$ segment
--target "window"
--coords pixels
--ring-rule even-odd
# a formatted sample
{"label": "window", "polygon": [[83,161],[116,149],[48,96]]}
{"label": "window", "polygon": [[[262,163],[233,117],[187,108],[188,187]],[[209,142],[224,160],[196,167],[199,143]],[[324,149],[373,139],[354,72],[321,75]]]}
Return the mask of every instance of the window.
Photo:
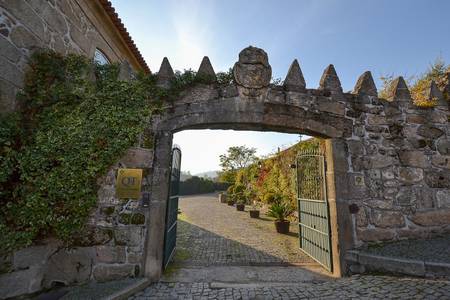
{"label": "window", "polygon": [[94,58],[94,62],[100,65],[105,65],[110,63],[109,59],[107,57],[102,51],[97,48],[95,51]]}

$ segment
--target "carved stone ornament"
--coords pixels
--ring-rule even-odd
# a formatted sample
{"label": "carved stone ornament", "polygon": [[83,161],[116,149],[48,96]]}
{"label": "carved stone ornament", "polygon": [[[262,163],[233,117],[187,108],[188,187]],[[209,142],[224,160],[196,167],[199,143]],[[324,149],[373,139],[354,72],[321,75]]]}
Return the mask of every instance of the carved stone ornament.
{"label": "carved stone ornament", "polygon": [[267,53],[263,50],[255,47],[249,46],[241,51],[239,55],[239,61],[235,63],[233,71],[235,80],[241,93],[245,96],[256,97],[262,94],[270,84],[271,77],[272,73],[271,66],[269,65]]}

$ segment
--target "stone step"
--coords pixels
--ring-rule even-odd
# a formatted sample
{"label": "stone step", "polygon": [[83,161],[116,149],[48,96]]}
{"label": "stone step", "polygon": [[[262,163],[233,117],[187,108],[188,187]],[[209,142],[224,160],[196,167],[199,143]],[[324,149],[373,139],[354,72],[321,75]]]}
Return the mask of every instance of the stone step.
{"label": "stone step", "polygon": [[163,282],[206,282],[218,284],[228,284],[232,283],[247,284],[267,283],[269,282],[277,284],[280,283],[290,283],[326,281],[332,279],[331,275],[321,267],[315,264],[305,265],[298,267],[290,267],[256,266],[225,266],[197,267],[182,268],[173,270],[164,274],[161,280]]}

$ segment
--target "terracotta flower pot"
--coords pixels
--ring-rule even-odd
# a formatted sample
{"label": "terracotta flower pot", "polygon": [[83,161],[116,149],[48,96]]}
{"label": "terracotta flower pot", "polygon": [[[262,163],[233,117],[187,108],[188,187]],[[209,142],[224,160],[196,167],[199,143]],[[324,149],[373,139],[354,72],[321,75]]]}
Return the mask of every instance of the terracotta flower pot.
{"label": "terracotta flower pot", "polygon": [[253,218],[259,218],[260,211],[258,210],[250,210],[249,213],[250,213],[250,217]]}
{"label": "terracotta flower pot", "polygon": [[289,231],[290,221],[286,220],[280,221],[281,220],[276,220],[275,223],[276,231],[279,233],[283,234],[287,234]]}
{"label": "terracotta flower pot", "polygon": [[236,204],[236,207],[237,211],[244,211],[245,207],[245,204]]}

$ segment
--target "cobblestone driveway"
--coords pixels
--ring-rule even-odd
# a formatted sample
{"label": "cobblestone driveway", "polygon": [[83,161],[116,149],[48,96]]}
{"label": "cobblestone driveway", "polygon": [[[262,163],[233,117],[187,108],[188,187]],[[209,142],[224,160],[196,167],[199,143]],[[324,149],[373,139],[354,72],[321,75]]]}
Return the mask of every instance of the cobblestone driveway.
{"label": "cobblestone driveway", "polygon": [[[313,273],[316,264],[298,250],[298,240],[295,234],[290,236],[275,234],[272,220],[266,219],[257,220],[249,218],[248,213],[238,212],[232,207],[218,203],[217,197],[205,196],[183,198],[180,202],[180,208],[182,212],[177,243],[178,251],[173,265],[183,268],[174,271],[177,275],[166,274],[162,282],[154,284],[131,297],[130,300],[171,299],[450,299],[450,281],[388,276],[358,275],[346,278],[331,279],[318,272],[316,276],[309,275],[299,267],[265,267],[261,265],[303,263],[313,268]],[[227,276],[221,268],[227,269],[238,268],[239,272],[235,270],[231,271],[234,275],[232,280],[221,280]],[[189,276],[190,272],[204,272],[205,268],[210,272],[205,276]],[[251,281],[251,273],[259,271],[258,280]],[[296,228],[292,225],[291,230],[295,232]],[[239,267],[229,267],[234,264]],[[223,276],[212,275],[217,273]]]}
{"label": "cobblestone driveway", "polygon": [[304,283],[282,286],[239,286],[223,288],[215,288],[211,283],[161,283],[155,284],[131,298],[129,298],[134,300],[165,299],[406,299],[450,299],[450,282],[446,281],[433,281],[421,279],[404,278],[384,276],[352,276],[352,277],[317,283]]}
{"label": "cobblestone driveway", "polygon": [[178,254],[175,259],[183,258],[183,265],[274,265],[298,263],[316,263],[299,249],[298,228],[295,224],[291,224],[291,235],[276,234],[273,221],[262,214],[260,219],[251,219],[248,212],[238,212],[235,208],[219,202],[217,197],[212,195],[197,196],[180,198],[179,207],[182,213],[179,218],[177,241]]}

